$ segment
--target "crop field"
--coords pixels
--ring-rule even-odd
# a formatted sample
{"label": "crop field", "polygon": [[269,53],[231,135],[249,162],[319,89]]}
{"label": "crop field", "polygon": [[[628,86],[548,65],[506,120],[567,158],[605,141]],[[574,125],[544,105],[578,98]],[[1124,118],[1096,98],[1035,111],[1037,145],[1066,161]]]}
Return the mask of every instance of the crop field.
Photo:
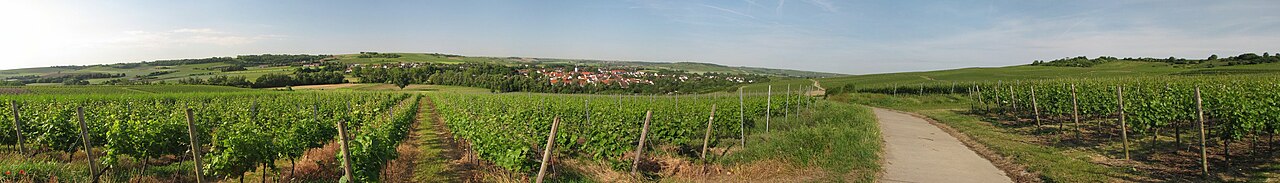
{"label": "crop field", "polygon": [[[722,95],[669,97],[665,96],[557,96],[535,95],[468,95],[446,94],[435,96],[445,121],[459,138],[470,140],[481,157],[494,157],[495,164],[512,171],[527,171],[535,169],[527,156],[535,155],[542,137],[548,132],[554,117],[559,117],[561,126],[555,146],[563,153],[575,154],[596,159],[626,162],[621,158],[624,153],[634,151],[647,111],[652,111],[651,121],[658,122],[650,126],[650,142],[686,149],[692,149],[702,144],[704,132],[711,124],[712,138],[711,144],[738,144],[734,143],[720,143],[721,139],[734,139],[736,143],[744,137],[747,129],[765,128],[764,115],[767,110],[780,118],[787,109],[780,104],[766,110],[766,98],[757,94],[739,101],[737,96]],[[798,103],[812,102],[811,98],[794,95],[779,95],[779,102],[789,100],[793,107]],[[713,121],[708,123],[714,105],[717,115]]]}
{"label": "crop field", "polygon": [[[656,180],[690,180],[689,175],[705,174],[686,169],[679,176],[660,173],[670,166],[653,165],[660,160],[682,161],[711,172],[725,171],[726,166],[756,166],[755,161],[778,162],[778,157],[757,148],[804,149],[785,143],[810,137],[786,134],[801,133],[830,133],[831,128],[857,131],[816,142],[840,143],[848,138],[875,139],[865,128],[818,126],[841,124],[869,125],[865,110],[820,101],[813,97],[780,92],[769,95],[758,93],[663,96],[649,95],[572,95],[524,93],[490,94],[483,92],[439,92],[427,93],[355,91],[259,91],[217,92],[202,87],[157,85],[145,87],[76,87],[66,86],[26,87],[38,92],[18,95],[0,95],[6,114],[0,121],[0,171],[20,172],[0,179],[8,181],[85,181],[126,182],[146,180],[188,182],[201,178],[207,181],[234,181],[241,180],[327,182],[341,178],[342,154],[315,157],[315,151],[336,148],[342,142],[337,123],[346,123],[353,181],[383,181],[389,164],[399,156],[398,147],[425,110],[438,115],[440,122],[461,145],[462,152],[498,169],[488,171],[507,175],[509,180],[529,179],[540,170],[546,139],[555,121],[559,121],[551,157],[599,163],[604,172],[626,172],[632,169],[642,131],[647,144],[641,153],[645,156],[638,178]],[[871,180],[876,155],[853,156],[852,162],[831,164],[831,170],[862,172],[858,180]],[[839,155],[791,152],[800,163]],[[578,177],[559,172],[550,180],[589,181],[626,180]],[[874,152],[875,143],[843,148],[836,152]],[[435,101],[430,110],[418,104],[425,100]],[[831,108],[832,112],[818,112],[812,108]],[[642,127],[650,111],[648,131]]]}

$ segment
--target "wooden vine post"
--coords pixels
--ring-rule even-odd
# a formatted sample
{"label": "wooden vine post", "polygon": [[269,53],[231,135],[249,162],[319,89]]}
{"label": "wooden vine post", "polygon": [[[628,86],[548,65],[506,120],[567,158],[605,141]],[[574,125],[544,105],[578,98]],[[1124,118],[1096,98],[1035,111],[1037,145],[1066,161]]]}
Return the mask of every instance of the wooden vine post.
{"label": "wooden vine post", "polygon": [[581,123],[579,125],[579,131],[581,131],[582,125],[594,126],[594,124],[591,120],[591,117],[589,99],[584,99],[584,113],[586,122],[585,124]]}
{"label": "wooden vine post", "polygon": [[25,154],[24,140],[22,132],[22,125],[21,120],[19,116],[19,104],[15,101],[11,101],[11,105],[14,122],[13,124],[15,132],[16,140],[16,145],[18,150],[20,154]]}
{"label": "wooden vine post", "polygon": [[1008,110],[1004,107],[1004,103],[1001,99],[1001,95],[999,93],[1001,89],[1002,83],[1002,81],[998,81],[996,86],[991,89],[994,97],[994,102],[996,103],[996,107],[995,108],[999,110],[999,113],[996,114],[1001,114]]}
{"label": "wooden vine post", "polygon": [[980,104],[982,105],[984,112],[990,112],[990,110],[987,103],[985,103],[984,98],[982,95],[982,92],[980,88],[975,83],[975,89],[977,93],[977,98]]}
{"label": "wooden vine post", "polygon": [[955,92],[955,90],[956,82],[952,82],[951,85],[950,90],[948,94],[954,94]]}
{"label": "wooden vine post", "polygon": [[1196,87],[1195,92],[1195,100],[1197,107],[1197,114],[1199,123],[1200,131],[1200,137],[1202,168],[1202,174],[1205,178],[1209,176],[1209,171],[1207,161],[1206,136],[1205,125],[1205,120],[1201,96],[1201,92],[1199,87]]}
{"label": "wooden vine post", "polygon": [[895,96],[897,96],[898,84],[895,83],[894,85],[892,94]]}
{"label": "wooden vine post", "polygon": [[1020,118],[1017,113],[1018,113],[1018,108],[1013,84],[1009,86],[1010,98],[1011,105],[1012,111],[1011,115],[1012,114],[1015,119],[1019,119]]}
{"label": "wooden vine post", "polygon": [[784,102],[783,108],[784,110],[784,121],[785,121],[789,120],[790,108],[791,102],[789,98],[789,96],[791,93],[791,86],[789,83],[787,89],[782,98]]}
{"label": "wooden vine post", "polygon": [[198,136],[196,134],[196,127],[194,122],[193,117],[192,109],[188,108],[185,111],[186,120],[187,124],[190,143],[191,147],[191,151],[193,158],[194,167],[196,182],[202,183],[206,180],[203,177],[203,173],[201,159],[201,155]]}
{"label": "wooden vine post", "polygon": [[649,127],[652,111],[650,110],[646,112],[645,119],[642,129],[642,132],[638,141],[638,146],[636,150],[636,157],[633,162],[633,165],[631,169],[631,174],[636,174],[641,160],[642,160],[644,148],[645,148],[645,143],[647,140],[647,134],[649,130]]}
{"label": "wooden vine post", "polygon": [[94,178],[93,182],[98,182],[96,174],[97,169],[95,167],[96,163],[92,153],[91,145],[91,141],[88,135],[88,129],[84,119],[84,111],[83,107],[77,107],[77,116],[79,124],[80,130],[80,136],[82,140],[83,147],[85,151],[87,164],[89,169],[89,176]]}
{"label": "wooden vine post", "polygon": [[1037,130],[1040,130],[1042,127],[1041,119],[1039,110],[1037,97],[1035,93],[1035,85],[1033,84],[1030,89],[1033,111],[1035,119],[1036,125]]}
{"label": "wooden vine post", "polygon": [[1078,106],[1078,102],[1076,92],[1077,92],[1075,84],[1071,84],[1072,94],[1071,93],[1072,98],[1073,110],[1073,122],[1075,129],[1076,127],[1076,131],[1075,135],[1077,141],[1081,139],[1081,131],[1079,123]]}
{"label": "wooden vine post", "polygon": [[342,164],[344,173],[344,179],[350,181],[354,178],[353,175],[353,169],[352,169],[349,146],[349,138],[346,127],[345,119],[340,119],[336,124],[338,129],[340,142],[341,152],[343,156],[342,160]]}
{"label": "wooden vine post", "polygon": [[1130,160],[1130,155],[1128,146],[1127,129],[1126,114],[1124,106],[1124,95],[1122,86],[1117,86],[1117,92],[1119,111],[1119,121],[1121,125],[1122,129],[1121,134],[1122,132],[1122,144],[1126,160]]}
{"label": "wooden vine post", "polygon": [[715,114],[716,106],[714,103],[712,106],[710,115],[705,132],[703,146],[700,155],[700,160],[702,160],[704,165],[701,170],[705,173],[706,167],[705,168],[706,163],[705,161],[707,153],[707,150],[709,146],[709,139],[711,135],[712,131],[712,122],[713,124]]}
{"label": "wooden vine post", "polygon": [[767,92],[766,109],[766,132],[767,134],[770,130],[770,126],[771,108],[772,86],[770,85],[769,84]]}
{"label": "wooden vine post", "polygon": [[554,148],[554,142],[557,131],[558,125],[560,121],[560,117],[556,116],[554,119],[551,128],[551,130],[548,136],[546,146],[544,146],[544,151],[538,175],[536,181],[538,183],[542,183],[545,177],[546,171],[551,160],[551,154]]}
{"label": "wooden vine post", "polygon": [[739,88],[739,99],[740,105],[739,103],[740,111],[740,142],[741,146],[746,147],[745,138],[745,106],[743,92],[741,88]]}

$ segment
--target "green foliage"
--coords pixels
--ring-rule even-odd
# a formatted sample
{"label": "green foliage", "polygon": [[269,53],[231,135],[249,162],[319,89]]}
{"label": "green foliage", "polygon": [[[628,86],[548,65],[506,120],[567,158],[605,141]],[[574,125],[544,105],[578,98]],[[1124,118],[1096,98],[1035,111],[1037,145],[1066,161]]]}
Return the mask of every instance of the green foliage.
{"label": "green foliage", "polygon": [[[415,96],[408,100],[386,112],[378,111],[381,113],[395,113],[391,116],[383,115],[387,119],[363,124],[359,131],[355,132],[355,137],[351,142],[351,152],[353,164],[353,168],[355,176],[353,180],[360,182],[377,182],[382,169],[389,160],[395,159],[397,155],[396,146],[403,139],[408,135],[409,129],[415,118],[415,114],[419,107],[418,96]],[[337,155],[340,159],[341,154]],[[402,111],[398,113],[394,112]]]}
{"label": "green foliage", "polygon": [[1126,58],[1120,59],[1113,57],[1104,56],[1094,59],[1089,59],[1083,56],[1071,58],[1066,58],[1047,61],[1048,62],[1037,60],[1030,65],[1039,66],[1082,67],[1091,67],[1100,64],[1117,61],[1129,61],[1152,62],[1158,62],[1176,64],[1199,64],[1211,61],[1221,61],[1225,62],[1229,65],[1246,65],[1268,63],[1275,63],[1280,62],[1280,56],[1272,57],[1269,53],[1265,53],[1261,56],[1254,53],[1245,53],[1238,56],[1230,57],[1221,60],[1216,54],[1210,56],[1206,59],[1190,59],[1171,57],[1165,59],[1149,58]]}
{"label": "green foliage", "polygon": [[290,86],[295,85],[294,81],[290,76],[283,74],[270,73],[259,77],[253,84],[254,88],[266,88],[277,87]]}
{"label": "green foliage", "polygon": [[360,52],[360,55],[357,56],[357,58],[398,58],[402,56],[398,54],[388,53],[368,52]]}
{"label": "green foliage", "polygon": [[831,175],[857,175],[855,180],[863,182],[873,182],[876,174],[856,172],[878,172],[882,141],[876,118],[868,107],[836,102],[817,102],[808,113],[790,119],[774,118],[770,134],[761,134],[756,138],[750,138],[756,143],[740,152],[736,152],[724,158],[730,164],[746,163],[773,158],[781,158],[798,167],[819,167],[831,172],[823,181],[836,182],[849,179],[849,177]]}
{"label": "green foliage", "polygon": [[[108,154],[99,161],[109,165],[117,163],[117,157],[131,157],[137,159],[149,159],[167,156],[187,157],[192,145],[204,152],[205,174],[226,177],[238,177],[258,168],[274,169],[275,161],[282,158],[298,158],[305,150],[322,146],[336,138],[335,122],[345,120],[357,130],[355,144],[365,144],[356,148],[354,165],[359,165],[365,175],[358,180],[374,180],[367,172],[381,169],[386,160],[393,159],[395,145],[404,137],[417,105],[402,105],[390,114],[388,110],[409,96],[404,94],[378,93],[237,92],[231,93],[156,94],[150,95],[47,95],[0,96],[0,107],[8,111],[12,106],[11,100],[20,105],[19,113],[23,122],[23,133],[28,146],[68,151],[80,146],[79,129],[75,119],[76,107],[85,106],[85,118],[94,147],[100,148]],[[0,145],[14,145],[17,139],[13,135],[12,118],[2,118],[0,122]],[[192,109],[199,144],[189,144],[185,110]],[[396,116],[389,120],[385,114]],[[364,143],[371,139],[378,143]]]}
{"label": "green foliage", "polygon": [[233,60],[226,62],[243,67],[258,66],[276,66],[299,65],[310,62],[315,62],[333,56],[327,55],[309,55],[305,54],[297,55],[279,54],[281,55],[267,54],[260,55],[242,55],[238,56]]}

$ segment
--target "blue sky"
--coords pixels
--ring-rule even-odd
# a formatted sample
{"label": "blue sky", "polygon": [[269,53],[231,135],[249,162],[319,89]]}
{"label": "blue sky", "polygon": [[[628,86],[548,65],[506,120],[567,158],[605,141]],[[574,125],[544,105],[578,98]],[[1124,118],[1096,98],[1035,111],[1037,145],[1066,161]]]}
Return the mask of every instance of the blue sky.
{"label": "blue sky", "polygon": [[910,0],[876,1],[793,0],[660,1],[656,0],[614,1],[590,0],[538,1],[481,0],[467,1],[246,1],[38,1],[16,0],[0,2],[0,19],[7,24],[0,32],[0,69],[60,65],[132,62],[147,60],[276,53],[342,54],[364,51],[397,52],[436,52],[478,56],[510,56],[659,61],[695,61],[728,65],[795,69],[856,74],[930,70],[982,66],[1004,66],[1072,56],[1169,57],[1203,58],[1211,54],[1233,55],[1245,52],[1277,52],[1280,35],[1280,1],[920,1]]}

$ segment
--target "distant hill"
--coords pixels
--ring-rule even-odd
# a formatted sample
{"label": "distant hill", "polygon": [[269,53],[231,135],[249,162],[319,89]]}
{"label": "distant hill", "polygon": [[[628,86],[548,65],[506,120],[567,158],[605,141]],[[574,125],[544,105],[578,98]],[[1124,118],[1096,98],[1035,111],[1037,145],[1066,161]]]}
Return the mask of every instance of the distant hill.
{"label": "distant hill", "polygon": [[[173,81],[190,77],[205,78],[216,76],[243,76],[252,80],[260,76],[271,73],[289,73],[301,66],[294,64],[269,64],[279,60],[253,61],[243,61],[247,59],[260,59],[258,55],[244,55],[235,57],[222,57],[108,64],[80,66],[59,66],[0,70],[0,81],[21,77],[62,77],[80,75],[91,73],[114,74],[123,74],[123,77],[101,78],[94,77],[87,79],[90,83],[100,84],[110,80],[122,78],[128,79],[143,78],[152,81]],[[602,60],[511,57],[478,57],[433,53],[380,53],[380,55],[369,56],[365,54],[319,55],[311,55],[286,57],[290,59],[302,59],[334,61],[344,64],[415,63],[485,63],[509,65],[575,65],[625,67],[678,70],[694,73],[704,73],[709,72],[764,75],[774,77],[828,77],[845,76],[840,74],[781,69],[727,66],[707,63],[681,62],[608,61]],[[225,69],[234,66],[244,66],[242,70],[231,70]]]}
{"label": "distant hill", "polygon": [[[1280,55],[1246,53],[1239,56],[1219,58],[1215,55],[1205,59],[1169,58],[1165,59],[1100,57],[1092,59],[1076,57],[1045,61],[1034,61],[1030,64],[1004,67],[965,68],[933,71],[890,73],[831,77],[814,79],[824,87],[837,87],[852,84],[858,87],[886,87],[894,85],[907,86],[919,84],[955,83],[960,84],[971,82],[996,81],[1013,82],[1046,79],[1139,77],[1186,76],[1217,75],[1280,75]],[[765,92],[768,86],[773,86],[773,92],[785,92],[787,86],[799,87],[812,85],[813,81],[805,79],[780,79],[765,83],[747,84],[744,89],[751,92]]]}

